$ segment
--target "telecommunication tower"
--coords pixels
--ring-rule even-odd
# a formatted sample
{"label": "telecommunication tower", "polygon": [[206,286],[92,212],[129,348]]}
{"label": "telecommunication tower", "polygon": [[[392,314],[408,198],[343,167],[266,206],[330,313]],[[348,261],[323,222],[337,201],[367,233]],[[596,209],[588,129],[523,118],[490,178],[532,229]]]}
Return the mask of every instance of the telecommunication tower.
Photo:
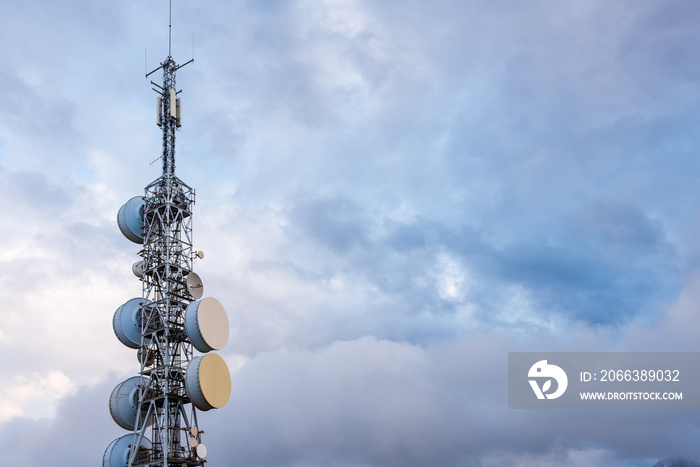
{"label": "telecommunication tower", "polygon": [[111,442],[103,454],[103,467],[134,467],[138,466],[191,467],[204,465],[208,450],[202,441],[203,433],[198,424],[197,412],[223,407],[229,399],[231,387],[230,373],[224,360],[212,351],[221,349],[227,342],[229,335],[228,317],[221,303],[212,297],[203,298],[203,284],[193,269],[195,259],[202,259],[204,254],[193,249],[192,218],[196,192],[175,175],[175,149],[176,131],[181,127],[182,107],[176,85],[176,71],[195,60],[178,65],[171,56],[171,20],[169,26],[169,55],[159,66],[145,77],[162,70],[162,86],[151,81],[157,95],[157,124],[162,130],[162,175],[145,187],[145,195],[132,198],[119,209],[117,218],[120,231],[133,242],[144,246],[137,254],[142,258],[132,265],[132,270],[142,283],[142,295],[126,302],[116,310],[113,319],[114,332],[122,343],[136,352],[140,368],[139,373],[117,385],[110,395],[109,410],[115,422],[129,432]]}

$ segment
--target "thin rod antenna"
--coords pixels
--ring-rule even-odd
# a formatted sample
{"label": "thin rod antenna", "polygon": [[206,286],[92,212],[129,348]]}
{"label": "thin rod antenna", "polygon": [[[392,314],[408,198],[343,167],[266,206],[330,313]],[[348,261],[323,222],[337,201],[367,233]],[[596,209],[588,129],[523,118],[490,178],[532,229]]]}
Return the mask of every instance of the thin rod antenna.
{"label": "thin rod antenna", "polygon": [[170,0],[169,5],[169,57],[172,56],[171,50],[171,46],[172,26],[172,0]]}

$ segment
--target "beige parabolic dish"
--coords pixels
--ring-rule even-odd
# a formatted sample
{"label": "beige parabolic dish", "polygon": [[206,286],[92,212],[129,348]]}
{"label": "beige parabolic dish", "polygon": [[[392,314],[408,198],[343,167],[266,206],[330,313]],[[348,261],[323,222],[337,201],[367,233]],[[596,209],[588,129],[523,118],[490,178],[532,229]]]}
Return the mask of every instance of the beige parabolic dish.
{"label": "beige parabolic dish", "polygon": [[197,322],[201,336],[208,346],[215,350],[219,350],[225,346],[229,337],[229,323],[227,315],[224,308],[218,300],[211,297],[204,298],[199,306],[197,318]]}
{"label": "beige parabolic dish", "polygon": [[213,353],[204,355],[200,364],[198,373],[199,379],[199,385],[206,402],[214,408],[220,408],[226,405],[229,399],[231,390],[231,377],[227,366],[224,360],[218,355]]}

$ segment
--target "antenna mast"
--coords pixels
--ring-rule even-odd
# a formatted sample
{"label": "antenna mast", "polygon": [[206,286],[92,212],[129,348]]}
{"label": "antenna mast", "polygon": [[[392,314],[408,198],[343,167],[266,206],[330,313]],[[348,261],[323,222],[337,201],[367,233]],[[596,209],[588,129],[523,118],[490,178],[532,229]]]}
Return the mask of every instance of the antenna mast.
{"label": "antenna mast", "polygon": [[172,29],[172,0],[170,0],[169,5],[169,28],[168,45],[169,43],[168,52],[168,56],[172,55],[171,49]]}
{"label": "antenna mast", "polygon": [[[193,269],[195,260],[205,256],[193,248],[192,217],[196,191],[175,176],[175,135],[181,124],[181,105],[176,88],[176,71],[195,60],[178,65],[171,55],[172,4],[170,0],[168,57],[147,76],[163,69],[163,85],[150,81],[157,95],[157,124],[162,130],[162,174],[145,188],[144,196],[131,198],[118,212],[118,223],[121,231],[128,239],[144,246],[139,253],[141,260],[133,264],[132,270],[142,283],[142,296],[128,301],[115,312],[113,324],[117,338],[128,347],[136,349],[140,368],[139,374],[119,384],[110,395],[110,411],[115,422],[131,433],[114,440],[103,455],[103,467],[134,467],[138,466],[187,467],[203,466],[207,452],[198,423],[197,409],[204,411],[222,407],[228,402],[231,386],[230,374],[223,358],[209,351],[221,349],[227,343],[229,332],[228,319],[222,305],[214,297],[203,298],[203,284]],[[207,354],[195,357],[195,350]]]}

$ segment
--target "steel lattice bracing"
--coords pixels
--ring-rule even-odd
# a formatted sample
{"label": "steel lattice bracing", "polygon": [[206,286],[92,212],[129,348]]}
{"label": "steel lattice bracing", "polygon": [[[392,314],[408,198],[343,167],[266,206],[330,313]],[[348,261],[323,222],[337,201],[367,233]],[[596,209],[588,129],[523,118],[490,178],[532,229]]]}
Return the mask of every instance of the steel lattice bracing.
{"label": "steel lattice bracing", "polygon": [[[143,227],[143,248],[139,253],[143,260],[143,274],[142,279],[144,304],[141,309],[140,385],[136,427],[134,432],[139,440],[132,445],[128,466],[202,466],[205,461],[199,458],[194,447],[201,442],[201,432],[197,425],[197,410],[190,402],[185,385],[185,375],[188,363],[193,359],[193,347],[186,335],[184,323],[185,310],[193,299],[187,289],[186,278],[192,270],[194,258],[192,238],[192,211],[195,201],[195,191],[175,176],[175,133],[179,125],[175,90],[177,64],[169,57],[161,64],[163,71],[163,86],[156,85],[160,98],[160,123],[163,133],[162,176],[146,187],[144,196]],[[151,439],[151,448],[135,450],[142,438]],[[193,436],[196,442],[189,442]]]}

